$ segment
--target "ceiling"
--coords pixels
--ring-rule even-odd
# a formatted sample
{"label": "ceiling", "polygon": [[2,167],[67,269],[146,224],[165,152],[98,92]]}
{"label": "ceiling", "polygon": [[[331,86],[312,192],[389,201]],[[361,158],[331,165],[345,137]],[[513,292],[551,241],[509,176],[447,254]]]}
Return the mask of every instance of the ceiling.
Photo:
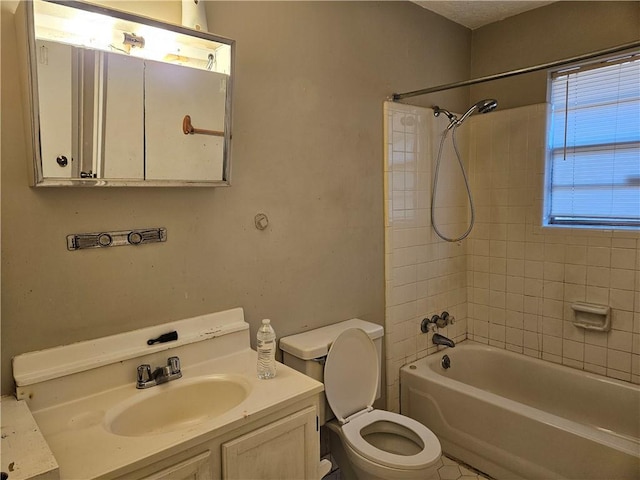
{"label": "ceiling", "polygon": [[522,1],[518,0],[508,1],[461,1],[457,0],[441,1],[428,1],[413,1],[417,4],[468,28],[473,29],[531,10],[555,2],[549,1]]}

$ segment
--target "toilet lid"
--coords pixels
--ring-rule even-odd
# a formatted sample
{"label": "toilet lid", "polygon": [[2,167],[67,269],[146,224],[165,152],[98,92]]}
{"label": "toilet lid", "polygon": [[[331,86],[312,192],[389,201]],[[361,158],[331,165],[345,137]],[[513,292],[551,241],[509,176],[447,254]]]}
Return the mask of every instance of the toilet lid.
{"label": "toilet lid", "polygon": [[[392,412],[377,410],[372,410],[354,419],[341,427],[344,438],[354,451],[373,462],[389,467],[407,470],[417,470],[426,468],[438,461],[442,454],[440,442],[434,433],[425,426],[414,419]],[[415,455],[401,455],[380,449],[368,442],[363,436],[362,432],[366,429],[371,433],[376,433],[376,424],[386,424],[395,426],[396,433],[407,438],[412,438],[415,443],[423,448]],[[402,434],[403,430],[412,433],[408,436]],[[378,427],[381,431],[385,431],[385,427]]]}
{"label": "toilet lid", "polygon": [[379,367],[377,351],[373,342],[365,332],[358,328],[352,328],[344,331],[335,339],[330,349],[325,363],[324,374],[325,394],[332,410],[340,422],[344,423],[346,418],[353,414],[371,407],[375,399],[379,374]]}

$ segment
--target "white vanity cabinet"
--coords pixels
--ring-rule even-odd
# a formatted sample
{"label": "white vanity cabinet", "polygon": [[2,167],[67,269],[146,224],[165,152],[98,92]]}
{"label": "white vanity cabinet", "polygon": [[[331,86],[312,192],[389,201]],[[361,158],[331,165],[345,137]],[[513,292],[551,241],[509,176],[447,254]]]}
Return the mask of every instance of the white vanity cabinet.
{"label": "white vanity cabinet", "polygon": [[213,477],[212,472],[210,456],[210,451],[206,451],[200,454],[173,465],[141,478],[141,480],[208,480]]}
{"label": "white vanity cabinet", "polygon": [[317,411],[315,407],[310,407],[241,436],[222,445],[222,478],[226,480],[265,479],[316,479],[318,469],[319,435],[317,424]]}
{"label": "white vanity cabinet", "polygon": [[[279,414],[269,415],[266,420],[253,422],[242,428],[232,431],[221,437],[130,472],[118,476],[117,480],[272,480],[317,480],[319,460],[319,435],[317,419],[318,403],[303,402],[308,406],[278,418]],[[292,409],[300,408],[299,404]]]}

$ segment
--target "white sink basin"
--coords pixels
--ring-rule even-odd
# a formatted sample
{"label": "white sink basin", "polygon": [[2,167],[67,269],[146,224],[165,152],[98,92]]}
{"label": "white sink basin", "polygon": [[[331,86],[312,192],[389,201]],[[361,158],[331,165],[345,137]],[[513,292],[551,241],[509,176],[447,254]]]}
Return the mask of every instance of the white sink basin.
{"label": "white sink basin", "polygon": [[223,414],[240,404],[250,393],[250,385],[243,377],[231,375],[213,375],[188,379],[179,379],[138,392],[131,398],[111,408],[105,415],[105,428],[113,434],[125,436],[143,436],[164,433],[198,424],[206,420]]}

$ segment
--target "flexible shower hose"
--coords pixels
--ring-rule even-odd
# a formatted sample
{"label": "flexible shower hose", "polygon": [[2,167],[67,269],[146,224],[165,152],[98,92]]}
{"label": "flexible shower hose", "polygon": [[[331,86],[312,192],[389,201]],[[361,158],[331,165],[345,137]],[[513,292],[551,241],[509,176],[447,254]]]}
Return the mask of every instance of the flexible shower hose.
{"label": "flexible shower hose", "polygon": [[433,228],[437,235],[442,239],[448,242],[457,242],[463,240],[470,234],[475,222],[475,213],[474,206],[467,175],[460,155],[455,136],[455,132],[457,128],[458,124],[453,124],[452,129],[452,141],[457,160],[460,166],[467,192],[470,208],[471,216],[469,226],[465,232],[460,236],[456,238],[447,238],[438,228],[435,221],[435,207],[439,172],[444,143],[450,129],[446,129],[442,137],[439,148],[436,164],[432,191],[431,206],[431,220]]}

